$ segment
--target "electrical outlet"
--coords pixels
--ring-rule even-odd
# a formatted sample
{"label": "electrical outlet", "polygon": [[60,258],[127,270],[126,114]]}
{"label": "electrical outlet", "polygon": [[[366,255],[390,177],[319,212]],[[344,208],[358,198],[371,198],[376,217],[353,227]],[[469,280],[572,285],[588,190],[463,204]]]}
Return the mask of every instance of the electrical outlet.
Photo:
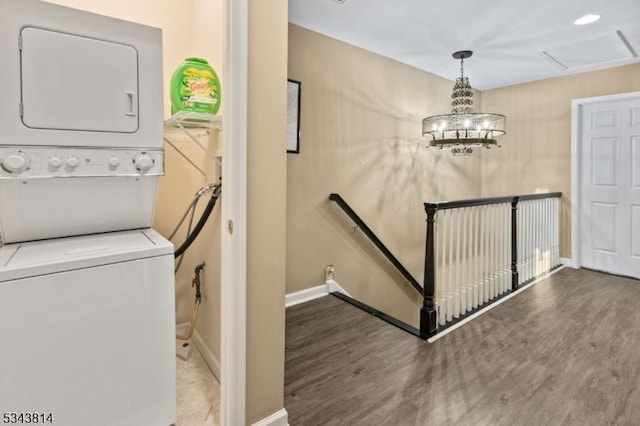
{"label": "electrical outlet", "polygon": [[325,269],[325,281],[333,280],[334,276],[334,265],[328,265]]}

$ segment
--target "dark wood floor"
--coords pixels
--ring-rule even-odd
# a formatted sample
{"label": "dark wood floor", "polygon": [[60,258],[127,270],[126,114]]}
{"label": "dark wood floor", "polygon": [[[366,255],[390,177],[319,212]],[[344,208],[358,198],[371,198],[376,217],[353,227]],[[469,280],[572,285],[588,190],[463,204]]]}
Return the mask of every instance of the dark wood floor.
{"label": "dark wood floor", "polygon": [[431,344],[410,335],[332,296],[287,309],[286,326],[285,406],[291,426],[314,425],[594,425],[617,424],[640,425],[640,281],[589,271],[566,268]]}

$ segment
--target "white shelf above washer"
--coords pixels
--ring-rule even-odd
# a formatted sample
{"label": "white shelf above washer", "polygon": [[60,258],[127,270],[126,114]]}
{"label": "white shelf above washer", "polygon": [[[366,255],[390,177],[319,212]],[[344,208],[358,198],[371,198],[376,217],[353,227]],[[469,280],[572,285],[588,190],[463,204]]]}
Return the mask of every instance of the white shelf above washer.
{"label": "white shelf above washer", "polygon": [[[171,140],[170,134],[175,132],[176,130],[184,134],[208,156],[213,159],[221,166],[222,164],[222,154],[220,148],[215,152],[208,150],[199,140],[199,138],[208,134],[213,130],[219,132],[222,130],[222,116],[210,114],[184,111],[179,111],[164,122],[165,131],[171,129],[173,132],[165,132],[164,140],[182,157],[189,163],[202,175],[206,178],[207,174],[199,167],[175,144]],[[197,129],[206,133],[196,133]]]}
{"label": "white shelf above washer", "polygon": [[204,113],[190,112],[184,111],[180,111],[175,114],[165,121],[165,128],[178,128],[183,129],[187,128],[192,129],[196,128],[220,130],[222,129],[222,116]]}

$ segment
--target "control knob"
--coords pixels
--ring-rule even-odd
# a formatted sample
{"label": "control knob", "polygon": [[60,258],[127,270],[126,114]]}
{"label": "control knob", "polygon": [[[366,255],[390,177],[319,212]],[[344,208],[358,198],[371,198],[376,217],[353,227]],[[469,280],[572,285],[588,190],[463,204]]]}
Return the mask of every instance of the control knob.
{"label": "control knob", "polygon": [[120,164],[120,160],[119,158],[114,156],[115,157],[111,157],[108,161],[109,166],[112,168],[116,168]]}
{"label": "control knob", "polygon": [[62,160],[58,157],[56,156],[49,158],[49,165],[50,167],[55,169],[59,168],[62,164]]}
{"label": "control knob", "polygon": [[19,153],[8,154],[0,163],[1,168],[9,173],[17,174],[27,169],[29,165],[29,159],[25,154],[18,152]]}
{"label": "control knob", "polygon": [[136,168],[139,172],[144,173],[150,170],[152,167],[154,163],[153,159],[148,155],[146,154],[141,154],[135,158],[134,163]]}
{"label": "control knob", "polygon": [[65,163],[68,168],[74,169],[78,166],[80,162],[78,158],[74,156],[72,156],[67,158]]}

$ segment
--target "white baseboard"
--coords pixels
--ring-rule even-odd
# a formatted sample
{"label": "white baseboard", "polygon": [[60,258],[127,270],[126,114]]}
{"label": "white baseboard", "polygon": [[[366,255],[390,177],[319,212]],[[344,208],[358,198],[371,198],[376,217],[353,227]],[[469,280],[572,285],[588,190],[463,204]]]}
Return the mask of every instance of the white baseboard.
{"label": "white baseboard", "polygon": [[326,284],[313,287],[285,295],[285,307],[289,307],[293,306],[313,300],[328,295]]}
{"label": "white baseboard", "polygon": [[427,340],[430,344],[472,320],[477,317],[487,312],[520,293],[531,288],[536,284],[540,282],[563,269],[565,266],[563,265],[554,270],[549,272],[542,276],[536,279],[531,283],[524,287],[517,290],[494,303],[491,304],[470,316],[432,337]]}
{"label": "white baseboard", "polygon": [[196,328],[192,336],[192,341],[196,348],[202,356],[205,362],[216,378],[219,384],[221,383],[220,378],[220,363],[216,356],[210,350]]}
{"label": "white baseboard", "polygon": [[325,284],[288,294],[285,295],[285,307],[290,307],[316,299],[327,295],[333,292],[339,292],[348,296],[350,296],[347,291],[343,288],[333,279],[328,279]]}
{"label": "white baseboard", "polygon": [[329,293],[334,292],[338,292],[346,295],[350,297],[351,297],[349,293],[343,288],[335,281],[335,280],[331,279],[326,281],[326,286],[328,294]]}
{"label": "white baseboard", "polygon": [[288,426],[288,413],[283,407],[282,409],[263,419],[253,424],[252,426]]}
{"label": "white baseboard", "polygon": [[572,268],[577,269],[578,268],[573,261],[573,259],[571,258],[566,258],[560,257],[559,260],[561,264]]}

